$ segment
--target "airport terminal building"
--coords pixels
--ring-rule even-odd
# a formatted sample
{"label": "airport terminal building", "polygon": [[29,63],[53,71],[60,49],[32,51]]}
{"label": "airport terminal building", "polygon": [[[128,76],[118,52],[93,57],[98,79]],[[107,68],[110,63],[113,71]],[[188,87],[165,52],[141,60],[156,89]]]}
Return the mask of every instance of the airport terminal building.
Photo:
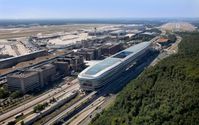
{"label": "airport terminal building", "polygon": [[91,66],[82,71],[78,76],[78,78],[80,85],[83,90],[90,91],[94,90],[101,87],[117,77],[118,76],[130,66],[135,62],[145,55],[151,48],[151,42],[144,42],[140,43],[131,47],[117,53],[107,58],[93,66]]}

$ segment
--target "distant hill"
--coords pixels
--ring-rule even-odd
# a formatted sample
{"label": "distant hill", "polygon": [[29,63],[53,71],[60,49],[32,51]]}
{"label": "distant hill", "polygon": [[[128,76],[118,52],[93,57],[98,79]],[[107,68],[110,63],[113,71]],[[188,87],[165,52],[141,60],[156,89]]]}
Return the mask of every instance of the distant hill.
{"label": "distant hill", "polygon": [[199,33],[182,33],[180,34],[183,38],[183,40],[179,46],[179,53],[175,55],[169,57],[165,59],[155,66],[144,71],[137,79],[130,82],[119,94],[116,99],[115,103],[109,109],[102,112],[102,114],[98,114],[92,121],[91,125],[156,125],[198,125],[199,123]]}

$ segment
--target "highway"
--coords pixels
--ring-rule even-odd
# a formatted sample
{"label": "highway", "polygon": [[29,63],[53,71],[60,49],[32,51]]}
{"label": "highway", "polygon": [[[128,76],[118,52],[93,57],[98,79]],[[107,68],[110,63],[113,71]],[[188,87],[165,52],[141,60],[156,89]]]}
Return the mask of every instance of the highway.
{"label": "highway", "polygon": [[65,110],[55,117],[51,119],[51,120],[44,124],[45,125],[51,125],[57,121],[63,118],[63,117],[71,112],[81,105],[82,103],[86,101],[90,98],[93,98],[91,97],[97,93],[95,91],[89,94],[85,97],[73,105],[69,107],[69,108]]}
{"label": "highway", "polygon": [[[82,120],[77,124],[80,125],[87,125],[91,122],[92,118],[94,118],[96,115],[97,114],[101,113],[104,109],[108,108],[109,106],[113,104],[116,98],[116,94],[113,94],[109,95],[107,98],[106,96],[102,103],[99,103],[101,104],[96,106],[98,107],[94,109],[96,110],[94,110],[89,114],[86,116],[84,116],[84,119],[79,118],[77,119]],[[68,123],[64,123],[64,125],[70,124],[71,122],[70,120]]]}
{"label": "highway", "polygon": [[93,112],[96,108],[104,103],[105,99],[106,98],[102,96],[97,99],[87,107],[79,113],[73,117],[75,117],[75,118],[71,123],[70,121],[69,125],[79,125],[81,121],[82,121]]}
{"label": "highway", "polygon": [[70,91],[79,90],[80,87],[78,83],[77,85],[77,79],[76,79],[72,81],[70,85],[66,84],[64,84],[61,88],[57,88],[55,89],[32,101],[27,103],[26,104],[19,107],[6,113],[1,115],[0,118],[1,124],[5,124],[11,121],[15,120],[15,115],[19,114],[20,113],[24,113],[24,115],[27,114],[33,110],[33,107],[40,103],[46,102],[47,101],[53,97],[57,98]]}
{"label": "highway", "polygon": [[[27,124],[31,124],[35,122],[37,120],[43,117],[44,117],[49,114],[55,111],[61,106],[62,106],[69,101],[74,98],[78,95],[78,91],[74,90],[74,91],[67,92],[67,93],[60,97],[55,100],[57,101],[53,103],[49,103],[49,104],[45,109],[38,113],[33,113],[30,115],[29,115],[23,119],[24,123]],[[22,121],[20,121],[16,124],[20,125],[20,122]],[[63,101],[64,100],[66,101]]]}

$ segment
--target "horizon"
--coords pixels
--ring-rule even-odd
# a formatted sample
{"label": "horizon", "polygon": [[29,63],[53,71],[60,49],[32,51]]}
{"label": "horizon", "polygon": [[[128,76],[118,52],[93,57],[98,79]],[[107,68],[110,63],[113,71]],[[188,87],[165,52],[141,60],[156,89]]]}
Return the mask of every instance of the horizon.
{"label": "horizon", "polygon": [[152,24],[159,23],[159,24],[161,23],[178,22],[184,22],[195,23],[199,21],[199,18],[73,18],[67,19],[61,18],[63,19],[0,19],[0,27],[15,26],[20,26],[37,25],[60,25],[77,24],[149,24],[154,23]]}
{"label": "horizon", "polygon": [[17,18],[19,19],[13,18],[0,18],[0,20],[150,20],[148,19],[155,20],[160,20],[158,19],[162,20],[163,19],[174,20],[189,19],[187,20],[192,19],[199,19],[199,17],[116,17],[108,18],[104,18],[98,17],[100,18],[94,17],[88,17],[90,18],[84,17],[86,18]]}

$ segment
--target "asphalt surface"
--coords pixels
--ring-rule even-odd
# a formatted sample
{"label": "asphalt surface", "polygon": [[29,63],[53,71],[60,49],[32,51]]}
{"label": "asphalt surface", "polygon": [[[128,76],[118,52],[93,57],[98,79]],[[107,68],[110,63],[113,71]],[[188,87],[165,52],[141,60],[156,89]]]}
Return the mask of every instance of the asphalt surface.
{"label": "asphalt surface", "polygon": [[77,81],[74,81],[74,83],[70,85],[66,84],[64,84],[61,88],[57,88],[47,93],[42,96],[39,96],[41,97],[35,99],[35,100],[29,102],[15,109],[5,113],[0,116],[0,120],[1,122],[0,124],[5,124],[11,121],[15,120],[15,115],[19,114],[20,113],[24,113],[24,115],[27,114],[32,111],[34,106],[40,103],[48,101],[50,98],[54,97],[56,98],[62,95],[67,92],[75,90],[78,90],[80,86],[79,85],[78,83],[77,85]]}
{"label": "asphalt surface", "polygon": [[76,103],[68,108],[68,109],[65,110],[55,117],[53,118],[49,121],[44,124],[45,125],[49,125],[53,124],[57,121],[61,119],[66,115],[70,113],[72,111],[76,109],[76,107],[77,107],[83,103],[85,101],[92,97],[95,93],[96,92],[93,92],[91,93],[85,97],[81,100]]}

